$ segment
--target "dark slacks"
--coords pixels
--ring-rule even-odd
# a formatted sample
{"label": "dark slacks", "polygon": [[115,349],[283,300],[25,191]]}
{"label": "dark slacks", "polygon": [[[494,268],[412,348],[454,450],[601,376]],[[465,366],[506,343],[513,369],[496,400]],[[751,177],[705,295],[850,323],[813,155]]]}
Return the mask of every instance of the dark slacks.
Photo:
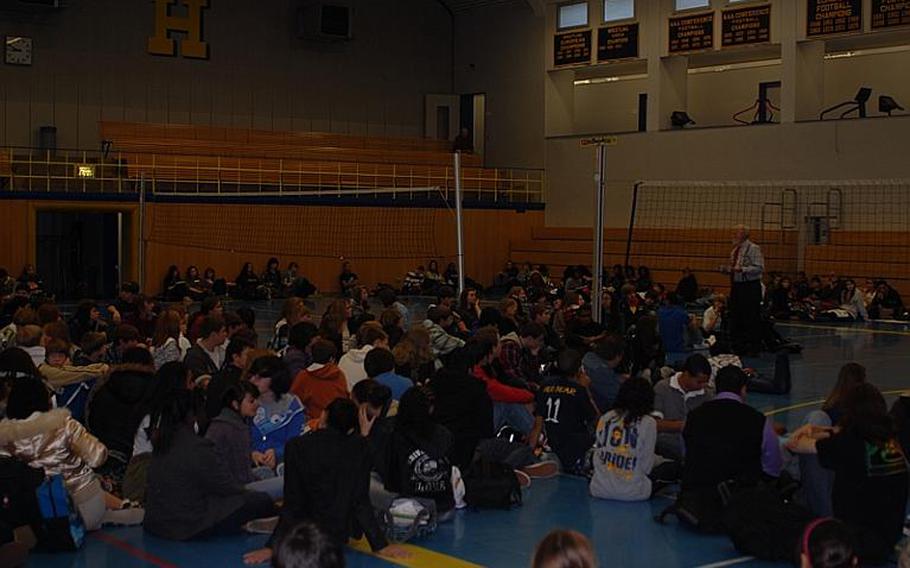
{"label": "dark slacks", "polygon": [[730,297],[730,307],[731,325],[730,330],[733,347],[736,352],[760,352],[762,347],[761,320],[761,306],[762,296],[761,282],[757,280],[748,282],[733,282]]}

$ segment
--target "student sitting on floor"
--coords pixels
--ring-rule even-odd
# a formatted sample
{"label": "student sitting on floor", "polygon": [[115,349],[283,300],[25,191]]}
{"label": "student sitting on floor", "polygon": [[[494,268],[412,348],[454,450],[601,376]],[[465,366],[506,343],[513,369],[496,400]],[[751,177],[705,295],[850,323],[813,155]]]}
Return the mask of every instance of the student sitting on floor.
{"label": "student sitting on floor", "polygon": [[225,353],[225,364],[212,378],[206,389],[206,398],[205,411],[208,418],[212,419],[220,413],[222,408],[222,395],[230,386],[235,386],[241,382],[241,377],[251,361],[249,361],[250,354],[255,348],[255,344],[247,333],[238,333],[228,341]]}
{"label": "student sitting on floor", "polygon": [[147,473],[153,450],[151,439],[154,431],[160,423],[164,407],[177,391],[188,390],[192,382],[192,376],[184,364],[179,362],[167,363],[156,372],[150,391],[148,391],[145,400],[139,405],[147,410],[138,427],[133,432],[131,457],[127,465],[122,488],[123,496],[133,502],[144,502],[147,484]]}
{"label": "student sitting on floor", "polygon": [[224,319],[219,316],[207,316],[202,322],[200,329],[200,337],[188,351],[184,360],[188,368],[193,373],[195,378],[205,375],[211,376],[217,373],[223,365],[225,360],[225,352],[228,335]]}
{"label": "student sitting on floor", "polygon": [[430,335],[429,330],[418,324],[411,327],[393,350],[396,364],[396,373],[401,376],[409,378],[416,384],[424,384],[432,378],[436,370],[436,359],[432,352]]}
{"label": "student sitting on floor", "polygon": [[665,350],[667,363],[671,365],[684,360],[693,347],[695,337],[699,329],[694,316],[686,311],[681,300],[674,292],[668,295],[668,302],[658,310],[658,323],[660,336]]}
{"label": "student sitting on floor", "polygon": [[[470,339],[465,347],[455,352],[448,365],[439,371],[429,386],[434,396],[434,418],[453,434],[453,443],[449,456],[455,466],[466,472],[471,462],[478,444],[481,440],[493,437],[493,404],[483,380],[471,374],[471,368],[486,357],[489,353],[483,353],[480,340]],[[493,348],[491,343],[487,349]]]}
{"label": "student sitting on floor", "polygon": [[[807,506],[814,515],[821,517],[833,517],[832,492],[834,480],[834,472],[821,466],[817,454],[803,454],[798,456],[803,495]],[[804,423],[823,428],[835,427],[844,415],[844,404],[851,390],[857,386],[866,382],[866,368],[856,363],[847,363],[840,370],[836,384],[827,397],[821,409],[810,412],[804,419]]]}
{"label": "student sitting on floor", "polygon": [[380,555],[395,558],[410,556],[397,546],[389,545],[379,526],[369,499],[371,458],[367,442],[358,432],[358,408],[351,400],[339,399],[331,403],[321,419],[322,428],[290,441],[287,446],[286,489],[279,524],[264,548],[249,552],[244,557],[245,564],[261,564],[272,558],[273,548],[283,534],[300,521],[310,521],[317,525],[339,546],[343,546],[350,537],[366,536],[372,549]]}
{"label": "student sitting on floor", "polygon": [[348,391],[358,382],[368,377],[364,365],[364,361],[367,355],[372,349],[380,347],[385,349],[389,349],[388,336],[382,328],[381,324],[372,321],[363,323],[357,331],[356,335],[358,347],[350,350],[338,359],[338,367],[342,370],[347,381]]}
{"label": "student sitting on floor", "polygon": [[152,339],[151,351],[154,357],[154,365],[156,370],[169,361],[183,361],[184,355],[180,347],[180,339],[182,332],[182,317],[177,311],[167,310],[160,315],[156,323],[155,332]]}
{"label": "student sitting on floor", "polygon": [[118,495],[122,493],[120,488],[132,453],[135,433],[147,411],[146,402],[155,381],[155,370],[151,354],[145,349],[137,347],[125,351],[122,365],[114,366],[109,374],[96,384],[89,398],[86,410],[86,426],[108,449],[108,458],[105,464],[97,470],[108,490]]}
{"label": "student sitting on floor", "polygon": [[748,377],[739,367],[727,366],[719,372],[716,380],[717,396],[689,413],[684,424],[683,435],[685,450],[685,460],[682,482],[683,490],[713,489],[721,482],[735,480],[747,483],[756,483],[766,477],[775,478],[780,475],[782,468],[782,458],[780,444],[771,419],[745,403]]}
{"label": "student sitting on floor", "polygon": [[7,402],[6,419],[0,422],[0,456],[13,457],[43,471],[49,476],[60,475],[87,530],[92,531],[99,529],[105,523],[133,525],[142,523],[144,512],[140,509],[123,509],[124,502],[103,490],[99,478],[91,469],[103,465],[107,458],[107,448],[72,417],[67,409],[51,409],[49,390],[38,377],[18,378],[13,385]]}
{"label": "student sitting on floor", "polygon": [[708,387],[712,371],[709,362],[703,355],[692,355],[686,360],[683,370],[667,379],[663,379],[655,385],[655,416],[658,420],[658,430],[657,453],[665,458],[680,461],[683,454],[681,435],[689,413],[713,397],[713,393]]}
{"label": "student sitting on floor", "polygon": [[593,350],[585,354],[583,358],[584,369],[591,381],[590,389],[592,396],[600,411],[605,412],[612,408],[615,400],[623,382],[628,379],[628,375],[618,370],[622,362],[625,351],[625,345],[623,339],[616,335],[609,335],[596,343]]}
{"label": "student sitting on floor", "polygon": [[508,385],[502,382],[493,365],[498,360],[499,352],[498,335],[494,327],[485,327],[480,329],[476,335],[469,340],[468,347],[474,355],[475,363],[471,371],[472,375],[484,383],[493,406],[493,428],[495,433],[507,425],[525,436],[529,435],[534,425],[533,407],[534,395],[529,390]]}
{"label": "student sitting on floor", "polygon": [[413,386],[413,382],[408,378],[395,374],[395,361],[393,353],[387,349],[379,347],[370,351],[366,356],[364,360],[364,367],[367,377],[376,381],[388,387],[392,393],[392,399],[397,402],[406,391]]}
{"label": "student sitting on floor", "polygon": [[384,479],[386,488],[405,497],[417,497],[434,500],[441,520],[449,517],[455,506],[452,484],[452,466],[447,456],[451,448],[452,436],[448,430],[436,423],[432,416],[432,407],[429,391],[422,387],[414,387],[405,392],[400,402],[390,445],[388,476]]}
{"label": "student sitting on floor", "polygon": [[536,395],[536,410],[537,414],[534,427],[529,438],[529,444],[536,447],[541,433],[545,431],[547,442],[559,458],[564,472],[568,473],[583,474],[587,466],[583,462],[587,450],[592,447],[594,441],[593,432],[599,412],[591,397],[588,387],[590,380],[585,373],[582,364],[582,353],[573,349],[566,349],[558,354],[556,369],[557,376],[545,381]]}
{"label": "student sitting on floor", "polygon": [[254,463],[258,466],[257,475],[266,477],[273,477],[279,465],[284,461],[284,450],[287,442],[303,433],[306,427],[306,412],[299,398],[289,392],[291,381],[286,367],[278,356],[268,355],[254,360],[249,371],[249,380],[260,392],[259,407],[252,421],[251,428],[253,456]]}
{"label": "student sitting on floor", "polygon": [[654,405],[654,392],[652,386],[645,378],[627,379],[620,388],[613,409],[599,419],[595,437],[595,449],[593,459],[593,476],[590,483],[591,496],[622,501],[635,501],[648,499],[659,486],[651,481],[668,481],[674,477],[675,462],[669,462],[657,456],[655,452],[657,436],[657,421],[650,415]]}
{"label": "student sitting on floor", "polygon": [[525,387],[530,385],[537,386],[541,382],[539,353],[545,344],[546,329],[541,325],[533,322],[522,325],[521,328],[512,333],[502,335],[500,339],[500,346],[499,361],[506,379],[510,385]]}
{"label": "student sitting on floor", "polygon": [[454,323],[454,317],[450,309],[444,306],[439,306],[428,309],[427,317],[423,324],[429,333],[432,352],[438,358],[444,358],[456,349],[464,346],[464,341],[457,337],[451,335],[445,331]]}
{"label": "student sitting on floor", "polygon": [[304,321],[296,324],[290,328],[287,348],[282,356],[282,358],[287,366],[290,375],[293,379],[302,371],[311,365],[313,361],[311,350],[311,346],[318,335],[318,327],[313,323],[308,321]]}
{"label": "student sitting on floor", "polygon": [[318,419],[329,404],[337,398],[349,398],[348,382],[343,371],[335,364],[336,350],[335,343],[322,339],[318,339],[312,343],[311,351],[313,362],[295,377],[290,392],[301,400],[310,419]]}
{"label": "student sitting on floor", "polygon": [[281,314],[281,318],[276,322],[272,336],[268,343],[268,348],[280,354],[287,348],[289,341],[290,330],[298,323],[309,320],[310,312],[306,307],[303,299],[296,297],[292,297],[287,299],[284,303]]}
{"label": "student sitting on floor", "polygon": [[196,435],[194,428],[194,410],[192,393],[187,390],[177,390],[166,401],[152,437],[154,453],[148,472],[148,484],[146,499],[145,531],[159,537],[174,540],[187,540],[212,536],[239,534],[244,524],[254,519],[275,515],[274,503],[267,493],[249,491],[234,480],[220,464],[212,442]]}
{"label": "student sitting on floor", "polygon": [[908,467],[883,396],[875,386],[869,383],[862,383],[849,390],[843,402],[843,415],[836,428],[829,428],[807,425],[794,432],[787,444],[789,450],[798,454],[817,454],[821,466],[834,471],[832,502],[834,515],[850,525],[857,534],[858,550],[862,565],[875,565],[885,563],[902,535],[908,492]]}
{"label": "student sitting on floor", "polygon": [[277,477],[257,481],[253,475],[252,466],[250,431],[249,423],[259,408],[259,390],[248,382],[243,382],[229,387],[222,395],[222,412],[211,421],[204,437],[213,442],[215,451],[219,461],[235,483],[243,485],[249,490],[267,492],[275,500],[280,499],[283,493],[283,478]]}

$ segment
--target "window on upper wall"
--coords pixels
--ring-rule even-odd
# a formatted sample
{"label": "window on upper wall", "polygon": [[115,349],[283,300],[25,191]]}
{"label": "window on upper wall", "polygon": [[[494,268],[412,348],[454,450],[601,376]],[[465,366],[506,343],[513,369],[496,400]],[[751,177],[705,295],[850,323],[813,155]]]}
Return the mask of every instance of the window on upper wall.
{"label": "window on upper wall", "polygon": [[608,22],[633,18],[635,15],[634,8],[635,0],[604,0],[604,21]]}
{"label": "window on upper wall", "polygon": [[675,0],[675,7],[676,11],[697,8],[704,8],[710,6],[710,0]]}
{"label": "window on upper wall", "polygon": [[588,25],[588,2],[576,2],[578,3],[565,4],[558,6],[558,29],[563,29],[579,27],[583,27]]}

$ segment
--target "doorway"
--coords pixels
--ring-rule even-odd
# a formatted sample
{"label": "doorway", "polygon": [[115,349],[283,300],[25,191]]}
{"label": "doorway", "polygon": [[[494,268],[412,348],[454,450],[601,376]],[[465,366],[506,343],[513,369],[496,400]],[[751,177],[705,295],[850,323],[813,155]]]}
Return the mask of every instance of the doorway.
{"label": "doorway", "polygon": [[103,299],[115,297],[123,277],[121,268],[124,262],[124,251],[128,248],[124,239],[129,233],[125,226],[129,219],[129,213],[61,210],[38,210],[36,214],[36,269],[44,279],[46,290],[62,300],[77,300],[85,298]]}

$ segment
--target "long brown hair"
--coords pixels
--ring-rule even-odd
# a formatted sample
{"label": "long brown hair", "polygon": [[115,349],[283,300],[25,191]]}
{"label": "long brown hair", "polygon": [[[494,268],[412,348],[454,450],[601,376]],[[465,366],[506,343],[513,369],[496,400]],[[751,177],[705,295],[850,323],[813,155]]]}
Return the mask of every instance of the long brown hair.
{"label": "long brown hair", "polygon": [[538,544],[535,550],[532,563],[532,568],[597,568],[597,561],[591,543],[584,535],[578,532],[569,530],[554,530],[547,535]]}
{"label": "long brown hair", "polygon": [[840,370],[837,382],[823,404],[822,409],[828,411],[840,408],[850,391],[860,384],[866,383],[866,371],[865,367],[855,362],[844,364]]}
{"label": "long brown hair", "polygon": [[291,326],[301,321],[309,315],[309,311],[306,306],[303,299],[296,297],[290,297],[285,302],[280,316]]}
{"label": "long brown hair", "polygon": [[841,426],[846,430],[851,431],[866,441],[879,445],[885,445],[895,434],[895,428],[893,420],[888,413],[886,401],[877,387],[870,383],[863,383],[856,386],[847,393],[842,402],[844,415],[840,422]]}
{"label": "long brown hair", "polygon": [[161,347],[171,338],[178,340],[180,333],[180,329],[183,317],[175,310],[168,309],[167,311],[163,312],[157,320],[152,344],[156,347]]}
{"label": "long brown hair", "polygon": [[411,364],[412,367],[417,367],[435,359],[430,346],[431,344],[429,331],[420,324],[415,324],[408,331],[394,348],[393,353],[395,359],[396,365],[402,365]]}
{"label": "long brown hair", "polygon": [[326,316],[332,315],[340,317],[341,320],[346,321],[348,318],[347,311],[350,305],[349,300],[345,299],[338,299],[331,303],[328,307],[325,313]]}

